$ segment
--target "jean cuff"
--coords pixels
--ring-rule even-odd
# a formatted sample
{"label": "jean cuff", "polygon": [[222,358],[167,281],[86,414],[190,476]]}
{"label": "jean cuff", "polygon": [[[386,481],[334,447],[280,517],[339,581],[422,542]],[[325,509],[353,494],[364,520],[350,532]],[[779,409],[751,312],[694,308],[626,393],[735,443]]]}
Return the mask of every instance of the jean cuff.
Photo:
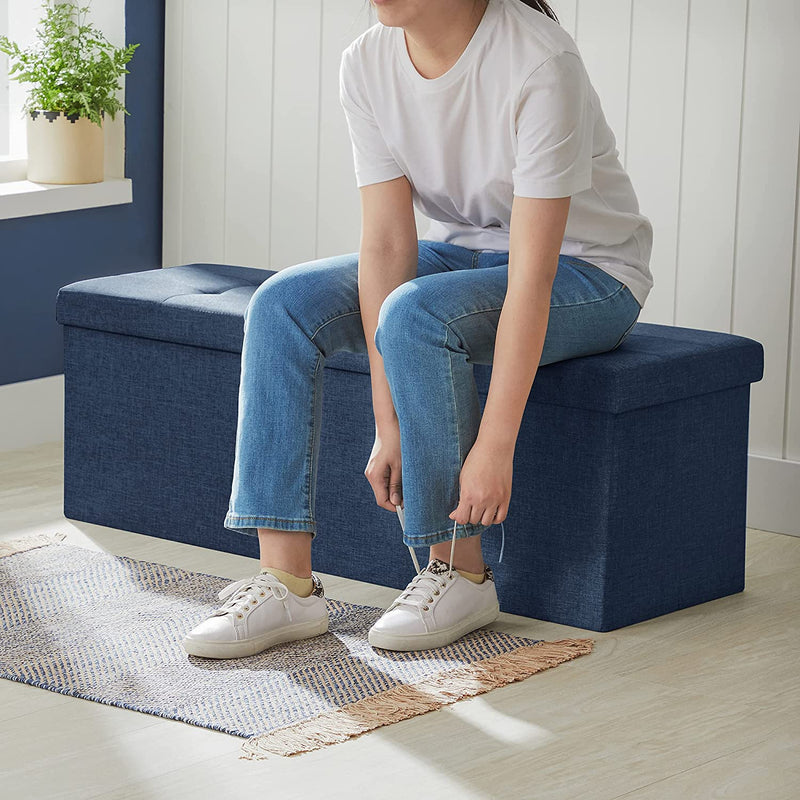
{"label": "jean cuff", "polygon": [[[452,526],[447,529],[426,534],[410,535],[404,532],[403,537],[403,541],[406,546],[417,547],[429,546],[435,544],[452,541],[453,535],[453,528]],[[480,534],[487,530],[490,525],[468,523],[462,525],[460,524],[456,526],[456,539],[466,538]]]}
{"label": "jean cuff", "polygon": [[258,528],[266,528],[284,531],[305,532],[312,534],[312,541],[316,536],[316,521],[308,519],[282,518],[267,516],[240,515],[229,511],[225,517],[223,525],[227,529],[254,536],[258,536]]}

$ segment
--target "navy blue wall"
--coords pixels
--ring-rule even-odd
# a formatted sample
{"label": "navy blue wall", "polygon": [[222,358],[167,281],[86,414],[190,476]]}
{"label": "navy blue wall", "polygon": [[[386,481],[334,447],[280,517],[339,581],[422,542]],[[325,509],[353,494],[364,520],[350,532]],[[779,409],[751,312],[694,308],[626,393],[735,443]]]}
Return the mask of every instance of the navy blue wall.
{"label": "navy blue wall", "polygon": [[131,73],[125,76],[126,134],[125,176],[133,180],[133,203],[0,221],[0,252],[2,256],[0,303],[0,385],[62,373],[62,330],[55,320],[55,297],[60,286],[86,278],[161,267],[162,223],[164,0],[131,0],[126,3],[126,43],[140,43],[127,67]]}

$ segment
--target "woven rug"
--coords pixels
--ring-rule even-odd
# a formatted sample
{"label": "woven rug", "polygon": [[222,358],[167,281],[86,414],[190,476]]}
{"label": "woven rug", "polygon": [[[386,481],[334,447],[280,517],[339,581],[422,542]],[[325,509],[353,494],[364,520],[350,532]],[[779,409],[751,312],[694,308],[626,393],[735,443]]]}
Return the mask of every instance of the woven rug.
{"label": "woven rug", "polygon": [[250,657],[220,660],[188,656],[181,646],[183,635],[221,605],[216,593],[235,580],[92,550],[63,542],[67,535],[53,532],[0,542],[0,677],[68,695],[189,723],[245,738],[240,758],[261,759],[273,754],[288,756],[344,741],[371,730],[510,683],[591,652],[592,639],[533,640],[482,628],[443,648],[398,653],[370,647],[366,632],[384,610],[325,597],[331,618],[328,633],[302,641],[282,644]]}

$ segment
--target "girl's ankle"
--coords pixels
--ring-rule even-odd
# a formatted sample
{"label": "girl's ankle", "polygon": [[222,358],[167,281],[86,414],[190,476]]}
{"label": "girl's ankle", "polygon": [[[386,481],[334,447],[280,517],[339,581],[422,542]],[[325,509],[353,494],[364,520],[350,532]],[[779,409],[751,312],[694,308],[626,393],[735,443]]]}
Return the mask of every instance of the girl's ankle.
{"label": "girl's ankle", "polygon": [[261,565],[261,572],[268,572],[276,577],[294,594],[301,597],[309,597],[313,590],[313,582],[311,576],[305,577],[301,577],[289,572],[277,568]]}

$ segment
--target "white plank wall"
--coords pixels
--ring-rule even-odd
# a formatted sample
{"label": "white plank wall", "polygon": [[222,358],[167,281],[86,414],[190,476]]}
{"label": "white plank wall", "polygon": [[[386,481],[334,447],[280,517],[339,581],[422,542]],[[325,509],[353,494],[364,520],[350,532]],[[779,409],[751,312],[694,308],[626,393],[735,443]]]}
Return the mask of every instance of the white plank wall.
{"label": "white plank wall", "polygon": [[[328,2],[322,6],[322,38],[320,88],[319,185],[316,223],[317,251],[321,256],[357,251],[360,226],[360,204],[355,187],[349,137],[339,100],[339,60],[343,49],[375,20],[366,7],[359,11],[358,2]],[[424,216],[417,214],[420,223],[424,223]],[[342,202],[347,195],[351,195],[348,202]]]}
{"label": "white plank wall", "polygon": [[[656,280],[640,320],[730,332],[758,339],[765,346],[765,378],[751,388],[749,525],[800,535],[800,257],[798,253],[800,162],[800,3],[793,0],[557,0],[551,3],[566,29],[575,37],[616,138],[618,149],[655,231],[651,269]],[[164,266],[205,260],[273,269],[358,249],[360,208],[346,126],[338,99],[338,69],[341,50],[377,19],[367,0],[167,0],[165,115]],[[427,222],[417,211],[420,236]]]}
{"label": "white plank wall", "polygon": [[[733,331],[758,339],[766,346],[766,366],[764,379],[754,387],[755,412],[752,418],[752,436],[760,454],[779,458],[799,449],[800,441],[789,442],[787,420],[787,371],[791,307],[792,263],[795,240],[795,219],[800,121],[800,95],[797,88],[800,77],[800,4],[795,0],[750,0],[747,32],[735,259],[733,273]],[[797,329],[800,324],[800,308],[795,321],[795,346],[800,346]],[[800,394],[794,397],[795,409],[800,403]]]}
{"label": "white plank wall", "polygon": [[[270,220],[272,211],[272,163],[269,157],[272,146],[273,68],[273,48],[264,44],[273,41],[274,3],[270,0],[234,0],[228,4],[228,41],[233,47],[227,47],[225,154],[225,201],[221,218],[224,225],[224,260],[235,264],[270,263],[269,238],[264,236],[266,220]],[[237,42],[246,43],[253,40],[252,32],[258,32],[262,45],[235,47]]]}
{"label": "white plank wall", "polygon": [[678,223],[681,185],[679,180],[682,149],[682,118],[685,76],[688,0],[673,0],[669,4],[659,0],[634,0],[632,14],[626,165],[638,195],[641,209],[653,220],[654,236],[651,266],[655,284],[646,302],[649,320],[673,322],[676,290]]}
{"label": "white plank wall", "polygon": [[[577,16],[579,0],[555,0],[549,4],[557,15],[562,26],[575,38],[577,34]],[[583,0],[587,5],[596,1],[594,0]]]}
{"label": "white plank wall", "polygon": [[704,0],[691,4],[687,59],[687,76],[683,122],[683,149],[676,284],[675,324],[721,331],[731,331],[732,286],[736,224],[736,212],[747,0]]}
{"label": "white plank wall", "polygon": [[[618,149],[623,160],[626,152],[626,145],[628,106],[628,90],[631,36],[632,0],[583,0],[577,5],[580,15],[580,23],[575,38],[595,88],[601,98],[605,115],[615,135]],[[556,10],[557,14],[561,20],[560,12]]]}
{"label": "white plank wall", "polygon": [[320,77],[322,73],[321,20],[322,3],[317,0],[275,0],[275,35],[273,42],[273,109],[272,154],[270,263],[283,265],[313,259],[317,249],[316,227],[318,202],[319,142],[325,136],[320,126]]}

